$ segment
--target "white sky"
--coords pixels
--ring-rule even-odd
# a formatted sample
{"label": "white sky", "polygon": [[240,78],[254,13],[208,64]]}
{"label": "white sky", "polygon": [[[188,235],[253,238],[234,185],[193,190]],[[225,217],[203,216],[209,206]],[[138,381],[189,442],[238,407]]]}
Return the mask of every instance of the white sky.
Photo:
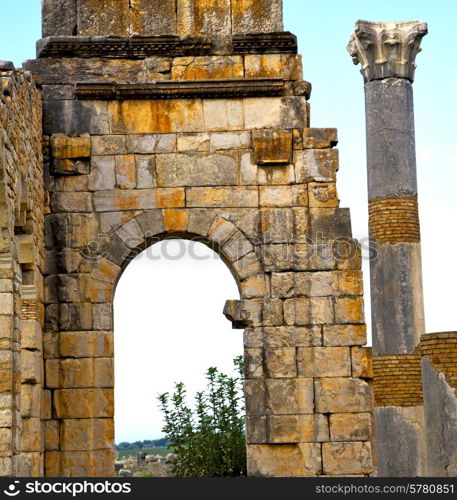
{"label": "white sky", "polygon": [[[424,288],[427,332],[457,330],[455,309],[457,269],[453,259],[457,246],[457,202],[455,192],[457,181],[457,147],[455,138],[457,109],[455,94],[457,71],[455,63],[455,21],[457,14],[457,2],[453,0],[329,0],[323,3],[304,0],[284,0],[285,27],[298,36],[304,67],[304,78],[313,83],[311,125],[315,127],[338,127],[341,166],[338,178],[338,188],[342,207],[351,207],[354,237],[367,238],[367,215],[364,102],[362,77],[346,52],[346,46],[356,19],[379,21],[422,19],[429,23],[429,34],[422,42],[423,51],[417,58],[415,98],[419,193],[422,234]],[[174,382],[182,380],[193,390],[202,388],[204,370],[213,365],[229,370],[232,358],[242,350],[242,331],[234,330],[221,313],[225,300],[238,298],[235,281],[223,263],[212,259],[200,262],[186,258],[176,261],[154,261],[142,258],[128,267],[118,286],[115,305],[116,339],[116,441],[160,438],[160,427],[155,398],[158,392],[171,390]],[[0,31],[0,59],[14,60],[18,67],[23,60],[34,58],[34,43],[40,36],[40,0],[22,0],[18,2],[2,2],[1,20],[8,19]],[[369,290],[368,266],[365,261],[365,291]],[[365,293],[367,320],[369,325],[369,294]]]}

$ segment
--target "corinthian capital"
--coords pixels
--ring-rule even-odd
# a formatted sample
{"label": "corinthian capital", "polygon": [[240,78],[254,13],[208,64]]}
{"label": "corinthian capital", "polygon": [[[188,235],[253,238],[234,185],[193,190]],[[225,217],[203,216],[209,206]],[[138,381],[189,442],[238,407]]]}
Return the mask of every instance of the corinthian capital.
{"label": "corinthian capital", "polygon": [[403,78],[413,81],[416,67],[415,60],[416,56],[420,51],[420,45],[422,38],[428,33],[427,24],[421,21],[395,22],[372,22],[360,20],[356,22],[356,28],[347,47],[350,54],[353,58],[354,64],[361,63],[361,71],[366,81],[388,78]]}

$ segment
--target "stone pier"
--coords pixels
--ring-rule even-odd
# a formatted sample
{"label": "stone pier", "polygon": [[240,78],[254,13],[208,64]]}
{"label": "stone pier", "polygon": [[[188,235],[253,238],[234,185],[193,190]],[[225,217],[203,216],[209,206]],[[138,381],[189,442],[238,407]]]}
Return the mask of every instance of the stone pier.
{"label": "stone pier", "polygon": [[420,232],[418,211],[414,127],[413,84],[416,58],[421,40],[427,32],[427,24],[418,21],[395,23],[377,23],[358,21],[348,49],[356,64],[360,62],[365,84],[370,239],[376,247],[376,256],[371,262],[371,293],[373,338],[377,474],[381,476],[423,476],[426,470],[424,431],[424,419],[419,344],[424,331],[424,320],[421,263]]}

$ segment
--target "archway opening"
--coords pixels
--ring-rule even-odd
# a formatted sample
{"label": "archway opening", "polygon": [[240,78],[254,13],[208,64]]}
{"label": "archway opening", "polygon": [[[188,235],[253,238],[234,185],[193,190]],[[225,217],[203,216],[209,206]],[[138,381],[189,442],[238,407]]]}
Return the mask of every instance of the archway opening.
{"label": "archway opening", "polygon": [[[178,239],[166,239],[147,248],[128,264],[117,285],[114,301],[115,374],[115,430],[117,450],[118,469],[122,467],[132,471],[134,475],[164,474],[168,468],[150,466],[150,456],[166,455],[166,448],[160,451],[154,442],[163,438],[164,418],[159,408],[158,395],[167,392],[173,393],[177,382],[185,383],[189,404],[193,404],[195,393],[205,388],[207,368],[215,367],[225,374],[235,375],[233,359],[243,354],[243,343],[241,331],[232,329],[232,325],[222,314],[225,300],[239,298],[238,287],[229,269],[219,255],[201,242]],[[148,464],[143,460],[148,454]],[[130,456],[134,458],[129,461],[125,459]]]}

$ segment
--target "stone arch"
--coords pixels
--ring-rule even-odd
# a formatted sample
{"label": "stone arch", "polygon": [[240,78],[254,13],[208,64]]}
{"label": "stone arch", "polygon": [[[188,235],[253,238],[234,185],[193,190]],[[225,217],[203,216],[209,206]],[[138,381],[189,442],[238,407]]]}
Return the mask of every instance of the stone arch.
{"label": "stone arch", "polygon": [[180,238],[202,242],[219,254],[235,278],[242,299],[250,299],[257,296],[265,297],[267,293],[267,285],[262,263],[256,247],[258,243],[248,238],[228,216],[209,214],[197,224],[184,226],[183,220],[192,219],[192,211],[169,210],[171,211],[154,210],[140,214],[114,229],[95,244],[91,250],[90,244],[86,250],[87,254],[93,260],[90,289],[95,291],[99,290],[99,298],[113,299],[115,288],[126,266],[137,254],[155,243],[168,238]]}

